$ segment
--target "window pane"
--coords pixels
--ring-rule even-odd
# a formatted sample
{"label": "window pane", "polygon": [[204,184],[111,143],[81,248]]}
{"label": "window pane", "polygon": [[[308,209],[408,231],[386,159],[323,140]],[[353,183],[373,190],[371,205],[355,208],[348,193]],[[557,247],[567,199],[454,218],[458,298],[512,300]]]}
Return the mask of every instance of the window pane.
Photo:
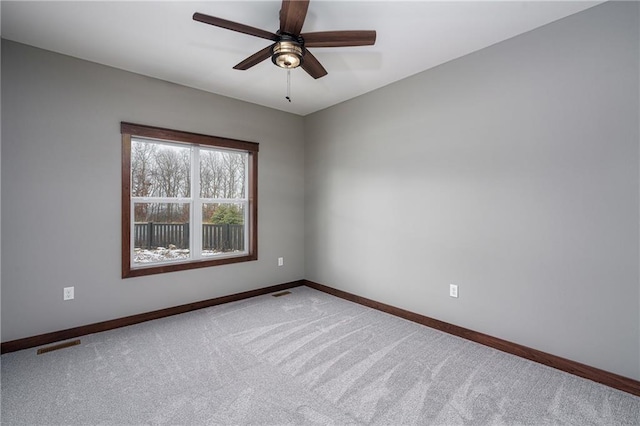
{"label": "window pane", "polygon": [[203,204],[202,215],[202,256],[213,256],[226,253],[245,252],[245,229],[244,225],[245,221],[245,209],[243,204],[215,203]]}
{"label": "window pane", "polygon": [[245,198],[245,181],[247,162],[248,156],[246,152],[240,152],[226,151],[211,149],[201,149],[200,154],[200,176],[201,182],[200,197],[205,198],[212,198],[241,199]]}
{"label": "window pane", "polygon": [[136,197],[190,197],[191,148],[142,140],[133,139],[131,145],[131,196]]}
{"label": "window pane", "polygon": [[185,260],[190,258],[189,243],[189,204],[185,203],[134,203],[133,240],[134,244],[133,265],[176,260]]}

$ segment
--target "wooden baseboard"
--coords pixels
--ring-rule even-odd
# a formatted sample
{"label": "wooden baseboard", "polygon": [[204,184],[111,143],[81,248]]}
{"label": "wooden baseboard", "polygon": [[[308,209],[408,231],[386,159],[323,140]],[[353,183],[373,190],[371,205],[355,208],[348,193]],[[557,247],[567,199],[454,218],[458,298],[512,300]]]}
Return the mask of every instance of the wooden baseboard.
{"label": "wooden baseboard", "polygon": [[640,381],[622,376],[557,356],[458,326],[375,301],[307,280],[303,280],[305,286],[381,311],[469,340],[554,368],[573,374],[640,397]]}
{"label": "wooden baseboard", "polygon": [[216,298],[159,310],[92,324],[15,340],[2,343],[0,351],[2,354],[35,347],[99,332],[105,331],[179,314],[213,306],[289,289],[295,287],[304,285],[304,280],[291,282]]}
{"label": "wooden baseboard", "polygon": [[216,298],[126,317],[10,341],[1,343],[0,353],[7,353],[40,346],[99,332],[110,330],[213,306],[286,290],[303,285],[338,297],[454,335],[533,361],[570,373],[640,397],[640,381],[635,380],[521,345],[441,321],[346,292],[307,280],[299,280],[291,282]]}

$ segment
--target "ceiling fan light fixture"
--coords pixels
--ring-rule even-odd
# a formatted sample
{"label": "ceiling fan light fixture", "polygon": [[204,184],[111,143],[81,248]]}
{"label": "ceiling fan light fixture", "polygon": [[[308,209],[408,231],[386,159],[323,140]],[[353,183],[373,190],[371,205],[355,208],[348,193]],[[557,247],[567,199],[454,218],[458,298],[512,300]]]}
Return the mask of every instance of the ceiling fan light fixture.
{"label": "ceiling fan light fixture", "polygon": [[273,47],[272,52],[272,62],[279,67],[287,69],[291,69],[296,68],[302,64],[303,60],[303,50],[300,44],[294,41],[286,40],[278,41]]}

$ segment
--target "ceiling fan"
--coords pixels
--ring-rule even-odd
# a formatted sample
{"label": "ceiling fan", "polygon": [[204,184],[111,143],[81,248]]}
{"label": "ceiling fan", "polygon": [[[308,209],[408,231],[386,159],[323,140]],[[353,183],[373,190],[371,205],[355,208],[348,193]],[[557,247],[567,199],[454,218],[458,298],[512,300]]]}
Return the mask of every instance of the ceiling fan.
{"label": "ceiling fan", "polygon": [[376,38],[376,31],[332,31],[301,33],[309,5],[309,0],[283,0],[280,12],[280,29],[274,33],[246,25],[211,16],[196,12],[193,16],[194,20],[215,26],[242,33],[270,40],[274,43],[255,53],[233,67],[238,70],[246,70],[271,57],[273,63],[281,68],[290,69],[300,66],[315,79],[325,76],[327,72],[314,55],[309,52],[307,48],[312,47],[340,47],[374,45]]}

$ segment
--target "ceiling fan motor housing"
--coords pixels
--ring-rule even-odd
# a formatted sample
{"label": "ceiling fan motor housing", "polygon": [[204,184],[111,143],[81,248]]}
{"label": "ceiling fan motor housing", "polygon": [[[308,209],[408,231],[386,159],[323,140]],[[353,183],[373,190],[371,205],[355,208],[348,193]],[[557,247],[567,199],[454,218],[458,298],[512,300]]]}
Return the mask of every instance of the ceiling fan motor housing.
{"label": "ceiling fan motor housing", "polygon": [[272,48],[272,62],[276,65],[282,68],[289,69],[296,68],[302,64],[304,59],[304,39],[300,36],[285,33],[280,35],[279,41],[274,44]]}

